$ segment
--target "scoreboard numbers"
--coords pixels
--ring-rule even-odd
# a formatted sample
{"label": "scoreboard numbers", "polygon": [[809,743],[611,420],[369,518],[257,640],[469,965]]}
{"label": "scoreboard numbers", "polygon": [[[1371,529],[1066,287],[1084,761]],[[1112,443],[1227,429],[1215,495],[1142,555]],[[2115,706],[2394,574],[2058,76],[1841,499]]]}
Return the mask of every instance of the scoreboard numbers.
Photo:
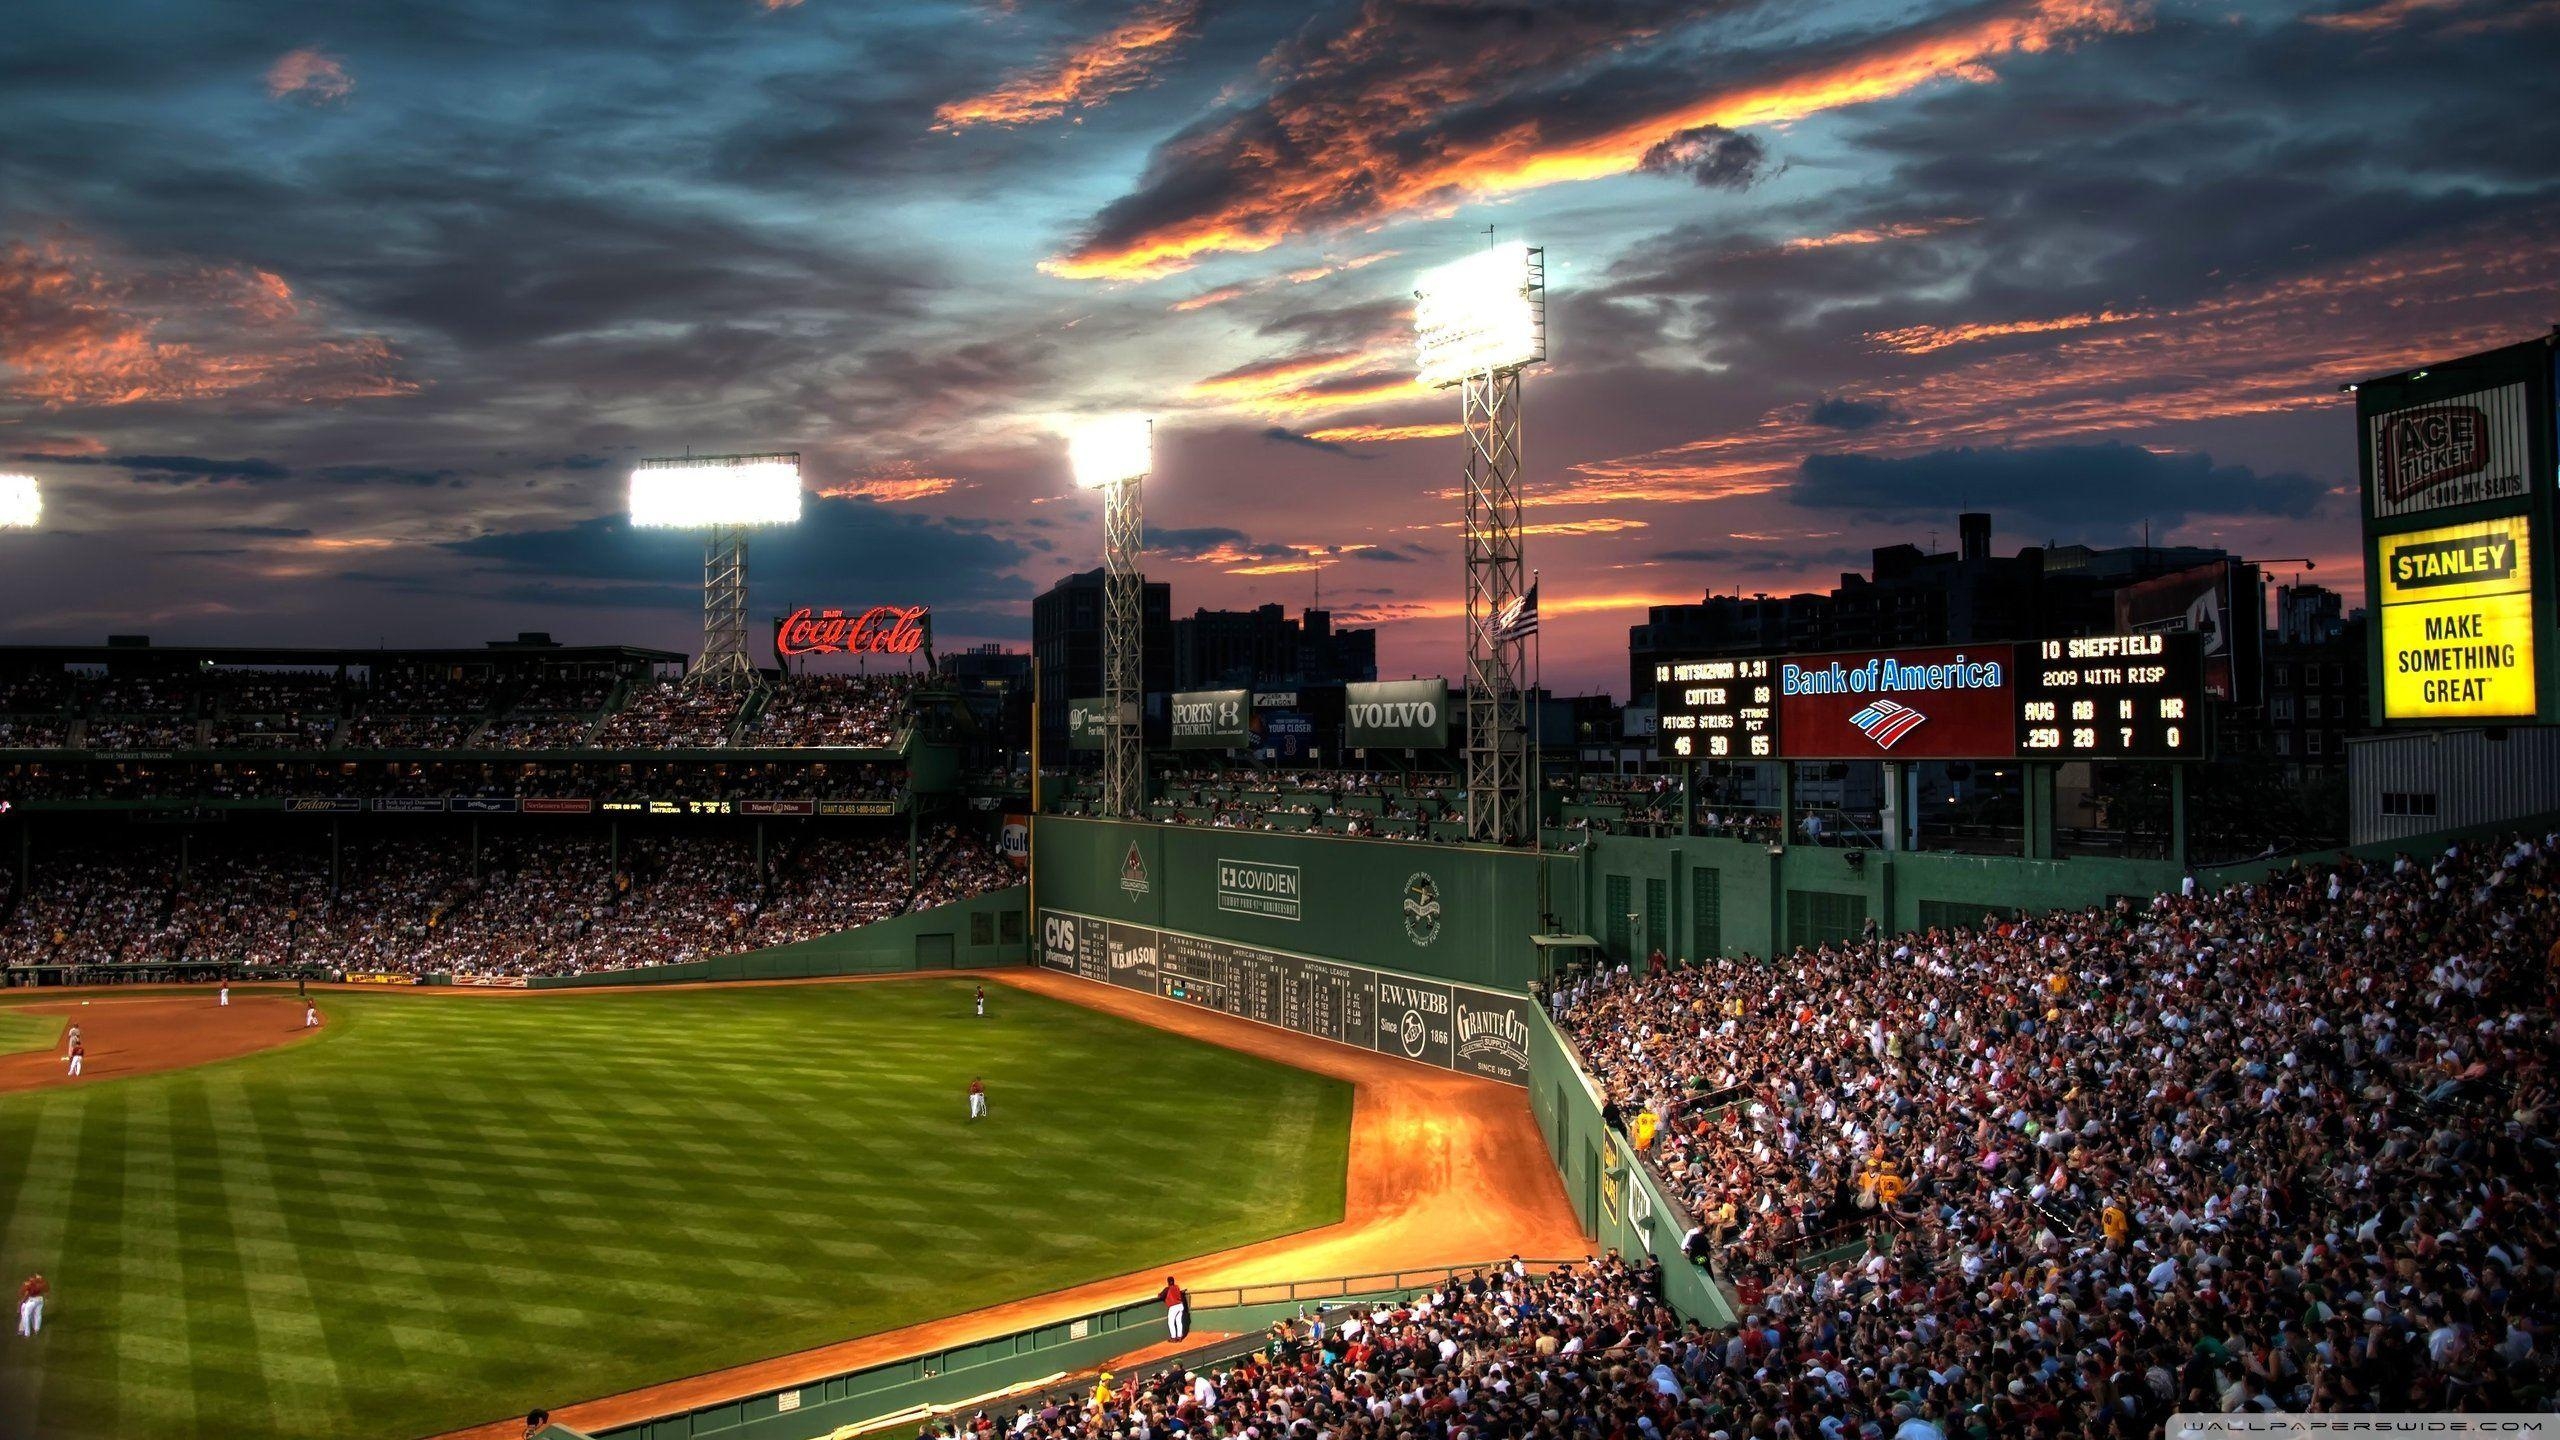
{"label": "scoreboard numbers", "polygon": [[2178,633],[2133,633],[2028,642],[2017,646],[2018,750],[2023,756],[2065,759],[2203,759],[2203,730],[2194,720],[2202,705],[2202,667],[2198,636]]}

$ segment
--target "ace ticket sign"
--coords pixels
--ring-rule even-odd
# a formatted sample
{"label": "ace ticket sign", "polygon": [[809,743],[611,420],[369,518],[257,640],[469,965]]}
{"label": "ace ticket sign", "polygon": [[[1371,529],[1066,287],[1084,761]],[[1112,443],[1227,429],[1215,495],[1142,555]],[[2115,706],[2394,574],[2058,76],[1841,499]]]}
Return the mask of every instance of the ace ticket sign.
{"label": "ace ticket sign", "polygon": [[2528,517],[2509,516],[2463,524],[2379,536],[2375,559],[2380,605],[2382,717],[2389,722],[2532,718],[2538,710],[2536,637]]}

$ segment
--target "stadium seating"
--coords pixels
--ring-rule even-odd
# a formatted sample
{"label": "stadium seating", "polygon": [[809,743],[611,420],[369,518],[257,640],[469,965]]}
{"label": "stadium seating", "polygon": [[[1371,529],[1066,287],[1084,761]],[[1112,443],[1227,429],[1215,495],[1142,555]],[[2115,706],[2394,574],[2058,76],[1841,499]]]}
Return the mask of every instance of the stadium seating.
{"label": "stadium seating", "polygon": [[2165,1410],[2513,1408],[2546,1397],[2553,1229],[2549,969],[2560,934],[2560,836],[2460,844],[2431,859],[2323,862],[2224,890],[1797,952],[1773,963],[1733,956],[1644,976],[1594,974],[1560,987],[1551,1000],[1621,1123],[1674,1197],[1693,1208],[1692,1255],[1730,1276],[1741,1303],[1776,1331],[1789,1375],[1814,1358],[1857,1382],[1793,1388],[1812,1408],[1880,1418],[1885,1394],[1911,1392],[1953,1432],[1987,1412],[1992,1434],[2154,1433]]}
{"label": "stadium seating", "polygon": [[35,864],[32,884],[0,920],[0,966],[217,961],[254,966],[300,963],[354,972],[558,975],[682,962],[813,938],[1017,883],[1017,875],[982,830],[940,824],[922,837],[917,878],[910,883],[904,833],[784,839],[759,873],[749,839],[717,835],[641,836],[622,845],[619,863],[600,832],[502,832],[489,838],[476,863],[469,838],[447,830],[423,837],[384,831],[347,848],[336,895],[329,894],[327,852],[312,846],[196,844],[183,861],[175,843],[62,848]]}
{"label": "stadium seating", "polygon": [[0,675],[0,750],[66,750],[96,754],[162,754],[199,751],[350,752],[460,750],[898,748],[922,676],[905,674],[782,676],[758,697],[689,688],[671,680],[631,680],[614,673],[540,672],[512,684],[392,670],[360,682],[326,670],[227,666],[202,671],[114,677],[60,668]]}

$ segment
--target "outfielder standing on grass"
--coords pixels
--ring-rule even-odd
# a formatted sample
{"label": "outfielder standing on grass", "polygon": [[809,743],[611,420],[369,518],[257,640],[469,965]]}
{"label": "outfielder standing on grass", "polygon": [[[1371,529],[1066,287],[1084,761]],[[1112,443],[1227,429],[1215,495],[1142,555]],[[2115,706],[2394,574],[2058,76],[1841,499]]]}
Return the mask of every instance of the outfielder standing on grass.
{"label": "outfielder standing on grass", "polygon": [[983,1018],[986,1012],[986,994],[983,984],[978,984],[975,991],[975,1013],[977,1017]]}
{"label": "outfielder standing on grass", "polygon": [[31,1338],[40,1332],[43,1320],[44,1300],[49,1291],[49,1285],[40,1273],[33,1273],[21,1285],[18,1309],[18,1335]]}
{"label": "outfielder standing on grass", "polygon": [[987,1100],[982,1078],[973,1077],[968,1086],[969,1119],[973,1121],[987,1117]]}

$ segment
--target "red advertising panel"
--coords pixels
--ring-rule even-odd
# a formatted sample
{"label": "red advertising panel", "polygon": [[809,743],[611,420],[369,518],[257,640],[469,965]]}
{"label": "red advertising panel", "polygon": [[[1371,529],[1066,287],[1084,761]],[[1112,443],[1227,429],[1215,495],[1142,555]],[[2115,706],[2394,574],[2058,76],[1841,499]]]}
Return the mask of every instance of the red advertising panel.
{"label": "red advertising panel", "polygon": [[1791,759],[1974,759],[2008,757],[2016,753],[2013,647],[2005,643],[1968,647],[1929,647],[1789,658],[1776,663],[1783,752]]}

